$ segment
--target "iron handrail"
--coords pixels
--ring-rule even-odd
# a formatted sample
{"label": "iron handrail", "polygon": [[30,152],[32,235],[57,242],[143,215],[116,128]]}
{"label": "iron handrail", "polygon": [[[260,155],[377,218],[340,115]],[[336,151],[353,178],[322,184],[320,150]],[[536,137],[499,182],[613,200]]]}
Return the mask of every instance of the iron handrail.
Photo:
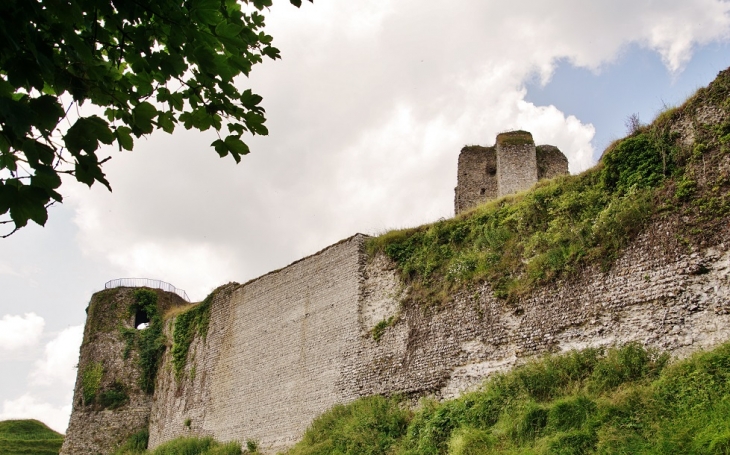
{"label": "iron handrail", "polygon": [[179,289],[169,283],[159,280],[144,278],[120,278],[118,279],[111,280],[105,283],[105,289],[109,289],[119,287],[147,287],[156,289],[160,289],[165,291],[174,293],[188,302],[191,302],[185,290]]}

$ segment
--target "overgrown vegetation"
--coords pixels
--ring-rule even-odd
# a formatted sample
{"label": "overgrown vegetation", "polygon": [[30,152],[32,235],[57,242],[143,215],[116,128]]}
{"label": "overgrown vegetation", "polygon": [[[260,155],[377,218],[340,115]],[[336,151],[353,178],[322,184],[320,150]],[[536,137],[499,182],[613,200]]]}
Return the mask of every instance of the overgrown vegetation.
{"label": "overgrown vegetation", "polygon": [[692,236],[710,235],[730,211],[730,171],[718,171],[719,157],[730,152],[730,122],[712,126],[695,123],[695,145],[691,147],[680,142],[678,123],[692,124],[693,109],[710,104],[727,113],[730,109],[730,72],[726,71],[709,88],[701,90],[683,106],[665,111],[650,125],[635,124],[631,135],[611,145],[597,166],[579,175],[562,177],[540,183],[529,192],[489,202],[455,218],[410,229],[393,231],[369,240],[367,246],[370,255],[383,253],[395,262],[402,278],[410,287],[406,300],[429,306],[447,303],[457,291],[470,291],[487,282],[496,296],[511,301],[554,279],[568,278],[590,264],[598,264],[605,270],[611,267],[623,248],[656,216],[686,215]]}
{"label": "overgrown vegetation", "polygon": [[104,370],[103,365],[99,362],[90,362],[84,369],[82,377],[82,391],[83,401],[85,405],[90,405],[95,401],[101,382]]}
{"label": "overgrown vegetation", "polygon": [[129,402],[129,397],[125,386],[121,382],[117,381],[108,388],[100,393],[98,401],[103,408],[112,410],[121,407]]}
{"label": "overgrown vegetation", "polygon": [[133,348],[138,352],[137,362],[141,372],[139,383],[141,389],[149,394],[153,393],[157,371],[166,347],[163,331],[163,321],[157,305],[157,294],[149,289],[136,289],[133,294],[134,300],[129,309],[130,317],[140,311],[146,315],[149,321],[148,327],[143,330],[120,328],[121,334],[125,342],[124,359],[128,358]]}
{"label": "overgrown vegetation", "polygon": [[146,453],[149,439],[149,433],[147,429],[145,429],[131,435],[127,439],[114,453],[114,455],[126,455]]}
{"label": "overgrown vegetation", "polygon": [[373,396],[358,400],[348,405],[337,405],[314,421],[304,435],[302,440],[286,453],[289,455],[341,454],[366,455],[387,453],[406,433],[411,413],[399,404],[398,399]]}
{"label": "overgrown vegetation", "polygon": [[242,450],[239,442],[220,443],[209,437],[203,438],[178,438],[167,442],[150,451],[146,451],[147,441],[145,437],[143,448],[141,438],[135,443],[130,440],[116,451],[113,455],[140,455],[144,454],[153,455],[242,455]]}
{"label": "overgrown vegetation", "polygon": [[0,421],[0,454],[7,455],[54,455],[58,454],[64,439],[63,435],[54,431],[41,422],[34,420],[7,420],[5,421]]}
{"label": "overgrown vegetation", "polygon": [[697,354],[686,360],[668,366],[668,356],[633,344],[605,351],[593,349],[547,357],[489,379],[480,390],[446,402],[424,401],[416,412],[409,412],[394,399],[375,397],[364,398],[345,406],[337,406],[320,417],[310,426],[303,438],[287,455],[362,454],[424,455],[519,454],[730,454],[730,342],[710,352]]}
{"label": "overgrown vegetation", "polygon": [[[209,295],[199,304],[176,316],[174,326],[173,334],[172,361],[177,380],[181,378],[185,367],[190,346],[196,334],[204,339],[207,335],[210,317],[210,309],[211,303],[215,295],[215,291]],[[190,376],[194,376],[193,372]]]}

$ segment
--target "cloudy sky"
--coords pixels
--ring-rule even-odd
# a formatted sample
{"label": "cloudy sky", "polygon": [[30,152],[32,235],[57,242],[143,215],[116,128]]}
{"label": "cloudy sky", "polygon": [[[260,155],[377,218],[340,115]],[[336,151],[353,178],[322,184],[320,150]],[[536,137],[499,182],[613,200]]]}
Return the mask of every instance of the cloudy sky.
{"label": "cloudy sky", "polygon": [[317,0],[298,9],[281,0],[268,13],[267,27],[284,59],[255,67],[251,78],[239,81],[263,96],[271,135],[250,140],[253,152],[237,166],[230,157],[221,160],[209,146],[214,135],[177,129],[173,135],[157,133],[137,142],[134,152],[105,151],[114,157],[105,168],[114,191],[66,182],[64,205],[52,208],[46,228],[31,226],[0,242],[0,418],[39,418],[60,432],[66,429],[86,306],[92,293],[102,289],[106,281],[120,277],[146,277],[167,280],[199,301],[216,286],[231,281],[244,282],[358,232],[372,234],[452,216],[458,152],[466,144],[492,145],[497,132],[518,128],[531,131],[537,142],[558,145],[569,158],[572,173],[591,167],[609,142],[624,135],[627,116],[636,113],[647,123],[665,106],[677,105],[730,64],[730,3],[721,0],[503,1],[362,0],[355,2]]}

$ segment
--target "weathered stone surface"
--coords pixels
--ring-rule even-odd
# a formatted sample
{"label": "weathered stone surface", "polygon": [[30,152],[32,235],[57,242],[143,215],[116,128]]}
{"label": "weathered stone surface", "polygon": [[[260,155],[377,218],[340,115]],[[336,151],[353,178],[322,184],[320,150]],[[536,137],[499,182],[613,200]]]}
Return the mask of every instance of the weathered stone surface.
{"label": "weathered stone surface", "polygon": [[[170,368],[159,375],[150,422],[150,447],[182,435],[210,435],[221,440],[257,440],[264,450],[275,451],[293,444],[315,417],[337,403],[351,400],[357,395],[336,386],[343,373],[345,347],[354,345],[361,336],[358,307],[362,281],[362,235],[357,235],[309,257],[243,285],[230,285],[213,300],[209,331],[205,341],[197,339],[191,348],[184,378],[178,381]],[[184,424],[190,418],[190,427]]]}
{"label": "weathered stone surface", "polygon": [[537,181],[537,168],[535,144],[530,133],[522,131],[501,133],[497,136],[496,143],[498,196],[500,197],[524,191],[532,187]]}
{"label": "weathered stone surface", "polygon": [[568,174],[568,160],[558,148],[550,145],[541,145],[536,147],[530,133],[519,131],[503,133],[498,136],[496,145],[491,147],[467,146],[461,150],[458,160],[457,185],[455,189],[454,210],[457,215],[484,202],[500,197],[529,189],[539,180],[548,179]]}
{"label": "weathered stone surface", "polygon": [[557,147],[550,145],[540,145],[536,147],[537,180],[550,179],[563,175],[567,175],[569,172],[569,164],[567,158]]}
{"label": "weathered stone surface", "polygon": [[461,150],[458,160],[457,186],[455,190],[455,213],[458,214],[483,202],[497,197],[497,169],[496,152],[494,147],[468,146]]}

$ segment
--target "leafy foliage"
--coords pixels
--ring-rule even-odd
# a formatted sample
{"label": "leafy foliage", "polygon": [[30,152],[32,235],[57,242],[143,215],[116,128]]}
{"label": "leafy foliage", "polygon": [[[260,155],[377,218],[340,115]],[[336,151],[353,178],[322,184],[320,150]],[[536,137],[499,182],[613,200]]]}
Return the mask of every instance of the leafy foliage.
{"label": "leafy foliage", "polygon": [[[314,421],[302,440],[286,455],[363,454],[425,455],[528,454],[726,454],[729,448],[730,402],[730,343],[668,366],[666,356],[634,343],[605,351],[594,349],[547,357],[488,380],[479,391],[442,403],[426,400],[412,416],[397,405],[383,406],[377,414],[360,411],[378,403],[388,403],[384,397],[363,398],[346,406],[337,406]],[[384,422],[399,422],[395,426]],[[368,445],[357,445],[368,440]]]}
{"label": "leafy foliage", "polygon": [[58,454],[64,439],[63,435],[56,432],[49,428],[43,423],[36,420],[8,420],[4,421],[0,421],[0,453],[10,455],[30,454],[37,455],[53,455]]}
{"label": "leafy foliage", "polygon": [[204,299],[203,302],[183,313],[178,315],[175,319],[173,334],[172,361],[175,372],[177,378],[180,379],[185,367],[190,346],[196,334],[204,339],[207,334],[210,316],[210,308],[215,292],[213,292]]}
{"label": "leafy foliage", "polygon": [[[272,37],[263,32],[264,18],[259,12],[272,4],[272,0],[245,0],[246,10],[237,0],[79,1],[6,0],[0,3],[0,215],[6,215],[3,224],[13,224],[16,231],[31,220],[43,226],[47,219],[47,208],[52,202],[62,202],[60,174],[69,174],[90,187],[95,181],[111,189],[101,167],[107,159],[99,155],[100,145],[117,145],[120,150],[132,150],[135,139],[159,129],[171,134],[178,123],[203,131],[212,128],[219,132],[226,126],[228,134],[210,144],[221,157],[230,155],[238,162],[249,150],[243,139],[244,133],[267,135],[262,98],[248,90],[241,90],[234,84],[236,76],[249,74],[253,66],[265,58],[280,59],[279,51],[272,45]],[[69,114],[86,101],[104,109],[104,117],[93,115],[71,119]],[[59,127],[62,120],[74,121],[64,132]],[[289,0],[297,7],[302,0]]]}

